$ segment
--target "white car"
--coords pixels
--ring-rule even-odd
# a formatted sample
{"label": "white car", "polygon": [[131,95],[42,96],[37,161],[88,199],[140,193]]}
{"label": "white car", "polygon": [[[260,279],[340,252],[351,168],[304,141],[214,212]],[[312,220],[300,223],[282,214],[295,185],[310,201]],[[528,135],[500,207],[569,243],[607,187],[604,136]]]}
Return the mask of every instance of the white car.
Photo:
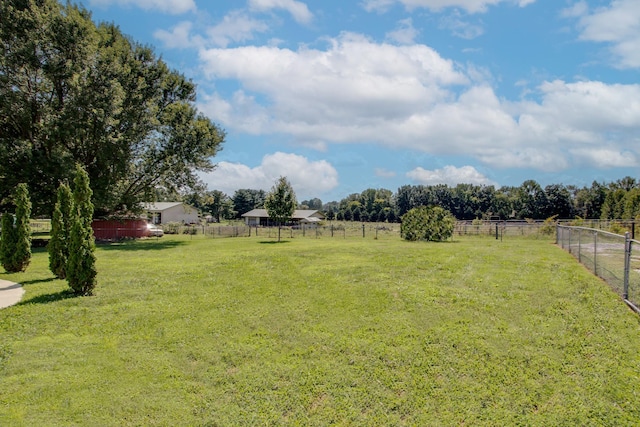
{"label": "white car", "polygon": [[162,237],[164,234],[163,229],[154,224],[148,223],[147,226],[148,235],[151,237]]}

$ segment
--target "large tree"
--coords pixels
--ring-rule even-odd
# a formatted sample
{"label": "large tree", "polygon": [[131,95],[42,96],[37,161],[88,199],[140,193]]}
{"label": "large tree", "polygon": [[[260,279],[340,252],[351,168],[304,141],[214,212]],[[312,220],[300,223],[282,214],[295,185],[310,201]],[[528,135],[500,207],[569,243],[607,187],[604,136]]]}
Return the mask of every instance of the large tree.
{"label": "large tree", "polygon": [[265,208],[269,217],[278,224],[278,241],[280,241],[280,232],[282,224],[291,219],[297,205],[296,195],[292,187],[287,178],[281,176],[276,182],[269,193],[267,195],[265,202]]}
{"label": "large tree", "polygon": [[258,208],[264,208],[266,194],[264,190],[240,189],[236,190],[232,198],[233,204],[233,210],[235,211],[238,218],[243,214]]}
{"label": "large tree", "polygon": [[26,182],[30,188],[35,214],[52,214],[58,184],[72,178],[76,163],[81,164],[90,176],[96,215],[135,209],[139,202],[153,198],[155,187],[171,189],[190,187],[197,182],[196,171],[212,169],[211,157],[215,155],[224,139],[224,132],[195,109],[195,86],[180,74],[169,69],[149,47],[138,44],[122,34],[115,24],[94,24],[88,11],[69,3],[63,6],[55,0],[6,0],[0,3],[0,169],[0,200],[5,200],[17,183]]}

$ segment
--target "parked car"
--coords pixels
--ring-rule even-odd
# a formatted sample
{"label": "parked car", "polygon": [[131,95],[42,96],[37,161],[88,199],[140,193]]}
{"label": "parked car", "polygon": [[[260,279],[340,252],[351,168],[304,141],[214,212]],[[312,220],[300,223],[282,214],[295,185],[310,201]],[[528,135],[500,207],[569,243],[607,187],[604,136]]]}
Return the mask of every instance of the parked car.
{"label": "parked car", "polygon": [[154,224],[148,223],[147,225],[148,235],[151,237],[162,237],[164,234],[163,229]]}

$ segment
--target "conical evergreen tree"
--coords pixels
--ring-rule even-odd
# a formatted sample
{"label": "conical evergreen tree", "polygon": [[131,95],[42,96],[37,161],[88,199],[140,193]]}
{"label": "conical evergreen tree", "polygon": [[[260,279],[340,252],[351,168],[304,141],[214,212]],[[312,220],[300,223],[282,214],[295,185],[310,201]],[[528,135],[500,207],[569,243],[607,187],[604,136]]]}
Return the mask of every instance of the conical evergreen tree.
{"label": "conical evergreen tree", "polygon": [[76,168],[73,196],[74,206],[70,220],[72,224],[68,246],[69,254],[66,272],[66,277],[70,287],[77,295],[92,295],[97,282],[96,278],[97,272],[95,266],[95,243],[91,225],[93,214],[93,205],[91,201],[92,191],[89,185],[89,176],[79,164]]}
{"label": "conical evergreen tree", "polygon": [[15,195],[16,211],[15,231],[16,235],[14,259],[14,263],[15,271],[25,271],[30,263],[31,259],[31,229],[30,225],[31,207],[31,202],[29,198],[29,192],[26,184],[22,183],[17,186]]}
{"label": "conical evergreen tree", "polygon": [[50,269],[58,278],[62,279],[66,278],[66,269],[69,253],[69,246],[73,205],[73,202],[71,190],[67,184],[61,184],[58,189],[57,196],[57,200],[54,209],[51,225],[51,238],[48,245],[49,259],[49,265]]}
{"label": "conical evergreen tree", "polygon": [[15,249],[15,245],[16,237],[14,225],[14,216],[9,213],[4,213],[2,216],[2,231],[0,243],[0,262],[5,270],[5,271],[10,272],[14,271],[13,260],[13,256]]}

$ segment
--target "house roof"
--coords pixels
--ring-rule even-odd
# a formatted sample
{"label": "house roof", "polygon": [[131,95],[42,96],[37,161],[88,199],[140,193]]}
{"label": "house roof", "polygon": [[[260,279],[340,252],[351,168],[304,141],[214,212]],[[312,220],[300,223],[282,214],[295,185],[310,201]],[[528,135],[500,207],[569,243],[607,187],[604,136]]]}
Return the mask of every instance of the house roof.
{"label": "house roof", "polygon": [[177,206],[183,205],[183,203],[181,202],[158,202],[154,203],[144,203],[143,206],[146,211],[163,211],[174,207]]}
{"label": "house roof", "polygon": [[[318,210],[295,210],[292,216],[292,219],[307,219],[311,218],[315,214],[319,214],[324,217]],[[266,209],[254,209],[240,216],[245,217],[258,217],[265,218],[269,216]]]}

